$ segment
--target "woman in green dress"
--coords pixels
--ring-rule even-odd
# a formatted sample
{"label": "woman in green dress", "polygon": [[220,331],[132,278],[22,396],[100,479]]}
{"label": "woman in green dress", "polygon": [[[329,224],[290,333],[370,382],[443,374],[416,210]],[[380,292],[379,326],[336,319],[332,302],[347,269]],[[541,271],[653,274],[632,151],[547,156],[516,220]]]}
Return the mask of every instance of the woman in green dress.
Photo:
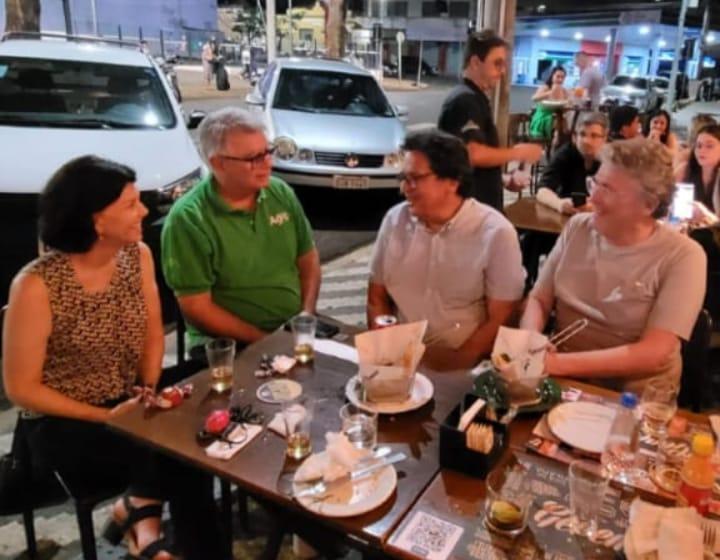
{"label": "woman in green dress", "polygon": [[531,99],[537,103],[530,124],[530,132],[531,136],[537,137],[549,140],[552,138],[553,132],[554,117],[555,109],[544,104],[545,101],[568,101],[569,95],[567,91],[563,86],[566,75],[565,69],[561,66],[557,66],[552,69],[546,82],[540,86]]}

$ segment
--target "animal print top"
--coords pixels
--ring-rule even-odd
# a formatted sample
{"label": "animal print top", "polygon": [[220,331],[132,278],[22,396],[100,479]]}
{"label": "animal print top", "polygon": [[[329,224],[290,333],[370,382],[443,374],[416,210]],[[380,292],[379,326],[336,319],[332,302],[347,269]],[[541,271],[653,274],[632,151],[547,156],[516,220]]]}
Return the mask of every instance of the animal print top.
{"label": "animal print top", "polygon": [[147,310],[142,285],[139,247],[135,243],[118,252],[116,269],[107,288],[101,292],[88,293],[78,281],[68,255],[53,250],[29,264],[25,271],[41,276],[47,286],[52,317],[52,329],[49,337],[43,371],[43,383],[71,398],[95,405],[127,395],[135,382],[146,336]]}

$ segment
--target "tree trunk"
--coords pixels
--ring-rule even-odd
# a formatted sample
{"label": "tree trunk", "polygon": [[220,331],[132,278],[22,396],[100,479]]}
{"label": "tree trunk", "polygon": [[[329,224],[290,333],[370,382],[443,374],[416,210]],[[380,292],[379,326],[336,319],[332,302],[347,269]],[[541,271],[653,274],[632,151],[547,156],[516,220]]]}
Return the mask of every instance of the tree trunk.
{"label": "tree trunk", "polygon": [[347,9],[345,0],[322,0],[321,3],[325,13],[325,39],[326,55],[331,58],[343,58],[345,54],[345,45],[346,35],[345,24]]}
{"label": "tree trunk", "polygon": [[6,20],[5,29],[7,32],[16,31],[40,32],[40,0],[5,0]]}

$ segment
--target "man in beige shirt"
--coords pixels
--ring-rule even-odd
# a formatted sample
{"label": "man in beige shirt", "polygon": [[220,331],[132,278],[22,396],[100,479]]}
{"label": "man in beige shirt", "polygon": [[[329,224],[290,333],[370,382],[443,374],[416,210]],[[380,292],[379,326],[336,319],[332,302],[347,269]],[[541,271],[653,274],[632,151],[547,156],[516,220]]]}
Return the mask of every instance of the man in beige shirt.
{"label": "man in beige shirt", "polygon": [[368,293],[368,323],[372,329],[376,316],[395,313],[401,322],[428,319],[426,364],[435,369],[453,369],[471,367],[491,350],[498,328],[508,321],[523,293],[524,276],[517,234],[510,222],[496,210],[471,198],[466,188],[470,166],[466,149],[461,139],[434,129],[409,136],[405,145],[406,155],[401,183],[407,201],[392,208],[385,217],[376,241],[371,262],[371,276]]}
{"label": "man in beige shirt", "polygon": [[558,331],[580,318],[588,319],[589,326],[546,357],[546,371],[552,375],[589,379],[614,389],[640,392],[649,379],[662,376],[677,384],[681,375],[680,340],[689,340],[705,295],[706,257],[698,244],[657,219],[665,215],[674,191],[670,154],[658,143],[642,138],[607,144],[601,155],[601,167],[591,183],[592,213],[579,214],[568,222],[549,256],[531,293],[521,323],[522,328],[543,330],[551,311],[555,311]]}

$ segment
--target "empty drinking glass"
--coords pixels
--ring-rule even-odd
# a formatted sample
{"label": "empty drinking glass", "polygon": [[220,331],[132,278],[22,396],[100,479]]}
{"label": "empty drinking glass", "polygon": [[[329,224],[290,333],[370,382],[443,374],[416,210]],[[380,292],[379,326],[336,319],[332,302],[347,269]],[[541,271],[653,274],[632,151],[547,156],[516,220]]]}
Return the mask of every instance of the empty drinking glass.
{"label": "empty drinking glass", "polygon": [[297,460],[302,459],[309,455],[312,451],[311,428],[315,402],[310,396],[302,395],[293,399],[289,399],[281,401],[282,415],[284,421],[287,444],[287,455],[292,458]]}
{"label": "empty drinking glass", "polygon": [[228,338],[217,338],[206,343],[205,346],[211,378],[210,386],[216,392],[221,393],[228,391],[232,388],[234,367],[235,351],[235,340]]}
{"label": "empty drinking glass", "polygon": [[378,413],[364,410],[349,402],[340,409],[340,416],[342,423],[342,431],[350,441],[356,448],[373,450],[377,443]]}
{"label": "empty drinking glass", "polygon": [[581,460],[571,462],[569,469],[570,508],[573,516],[572,521],[572,529],[574,533],[589,538],[593,537],[598,528],[598,515],[602,507],[609,480],[603,475],[601,466],[593,462]]}
{"label": "empty drinking glass", "polygon": [[303,313],[291,319],[291,325],[294,341],[294,357],[302,364],[308,363],[314,359],[314,346],[317,323],[317,318],[307,313]]}

